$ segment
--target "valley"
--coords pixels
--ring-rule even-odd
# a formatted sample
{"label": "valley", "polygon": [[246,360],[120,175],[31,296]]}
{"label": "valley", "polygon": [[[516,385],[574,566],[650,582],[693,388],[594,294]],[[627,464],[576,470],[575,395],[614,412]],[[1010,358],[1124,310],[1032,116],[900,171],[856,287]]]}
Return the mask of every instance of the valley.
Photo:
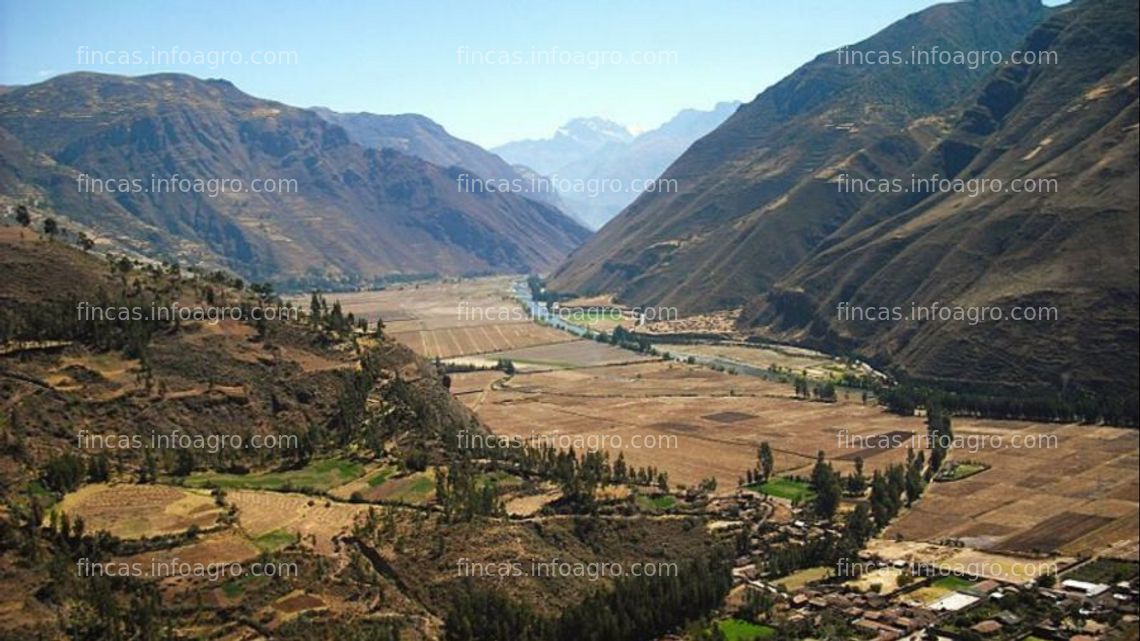
{"label": "valley", "polygon": [[[506,351],[472,342],[465,351],[440,354],[433,343],[424,344],[423,330],[400,332],[401,328],[458,326],[480,335],[498,330],[500,318],[525,319],[523,303],[514,297],[519,287],[508,278],[456,282],[340,296],[345,310],[366,316],[387,309],[400,321],[389,324],[398,340],[425,356],[490,368],[503,358],[512,361],[514,373],[488,370],[450,373],[452,393],[474,411],[493,434],[518,442],[590,446],[638,466],[653,465],[668,473],[669,483],[684,489],[714,477],[724,497],[732,496],[762,441],[769,443],[775,455],[775,475],[807,477],[820,451],[842,475],[852,473],[856,456],[863,459],[869,474],[906,461],[908,447],[920,452],[927,447],[925,418],[892,415],[859,390],[841,388],[834,403],[798,398],[791,383],[723,371],[685,362],[684,356],[653,357],[607,345],[605,349],[626,354],[626,359],[591,351],[593,341],[530,322],[563,341]],[[962,418],[954,420],[955,447],[950,450],[949,461],[971,461],[985,470],[962,480],[933,483],[920,501],[883,532],[883,556],[890,561],[946,557],[950,540],[995,563],[981,576],[1018,583],[1028,578],[1003,568],[1031,559],[1033,564],[1064,566],[1086,556],[1121,555],[1135,562],[1140,543],[1140,439],[1134,429]],[[837,377],[844,371],[825,355],[786,346],[748,347],[704,345],[679,347],[695,353],[751,360],[766,374],[774,363],[793,372],[811,372],[814,380]],[[928,544],[928,548],[886,545],[893,539]],[[1082,527],[1058,525],[1065,518],[1079,520]],[[970,554],[953,551],[954,564]],[[464,309],[479,309],[474,320]],[[670,344],[655,344],[665,354]]]}
{"label": "valley", "polygon": [[177,3],[118,6],[0,0],[0,583],[1,641],[1140,641],[1140,9],[1128,0],[923,0],[712,3],[370,3]]}

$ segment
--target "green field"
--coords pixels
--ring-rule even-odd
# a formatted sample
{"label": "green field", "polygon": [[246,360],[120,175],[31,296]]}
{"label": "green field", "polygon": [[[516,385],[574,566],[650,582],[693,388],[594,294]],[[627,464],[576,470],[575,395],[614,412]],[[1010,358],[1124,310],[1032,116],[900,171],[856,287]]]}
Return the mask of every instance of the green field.
{"label": "green field", "polygon": [[414,504],[426,503],[435,493],[435,476],[428,472],[418,472],[411,475],[395,479],[391,479],[385,484],[380,487],[380,497],[386,500],[397,501]]}
{"label": "green field", "polygon": [[762,484],[751,484],[749,488],[768,495],[789,500],[802,502],[814,499],[815,495],[809,484],[780,477],[775,477]]}
{"label": "green field", "polygon": [[394,473],[395,469],[390,467],[384,467],[367,477],[366,482],[369,487],[376,487],[380,485],[384,482]]}
{"label": "green field", "polygon": [[639,508],[645,511],[650,512],[664,511],[673,508],[677,502],[675,497],[671,495],[663,495],[651,497],[639,494],[636,498],[636,502]]}
{"label": "green field", "polygon": [[364,465],[350,460],[334,458],[314,461],[302,468],[295,470],[247,474],[234,474],[210,472],[193,474],[185,479],[185,486],[196,488],[217,487],[225,489],[300,490],[326,490],[360,477],[364,471]]}
{"label": "green field", "polygon": [[277,529],[258,536],[253,542],[262,552],[273,552],[285,547],[297,541],[297,534],[281,529]]}
{"label": "green field", "polygon": [[743,620],[732,618],[734,619],[724,619],[717,622],[717,626],[727,641],[751,641],[771,638],[776,634],[776,630],[770,626],[754,624]]}
{"label": "green field", "polygon": [[967,589],[973,586],[974,582],[964,578],[956,576],[945,576],[935,580],[932,584],[933,586],[953,591],[958,591]]}

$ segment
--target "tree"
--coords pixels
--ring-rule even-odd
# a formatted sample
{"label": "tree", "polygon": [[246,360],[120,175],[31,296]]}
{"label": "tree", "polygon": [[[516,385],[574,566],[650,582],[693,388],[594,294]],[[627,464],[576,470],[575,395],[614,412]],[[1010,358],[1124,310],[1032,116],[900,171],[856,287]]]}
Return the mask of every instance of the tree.
{"label": "tree", "polygon": [[842,496],[842,490],[838,475],[829,464],[823,464],[818,477],[819,481],[815,489],[817,494],[816,503],[816,510],[821,517],[829,519],[834,516],[838,509]]}
{"label": "tree", "polygon": [[50,237],[54,237],[59,231],[59,227],[54,218],[49,217],[44,219],[43,224],[43,232]]}
{"label": "tree", "polygon": [[314,291],[311,296],[310,303],[310,315],[309,319],[310,323],[315,326],[319,324],[321,320],[321,315],[322,307],[320,298],[317,292]]}
{"label": "tree", "polygon": [[871,517],[870,509],[864,503],[860,503],[846,516],[844,533],[849,539],[855,542],[855,548],[861,547],[874,532],[875,527]]}
{"label": "tree", "polygon": [[760,444],[758,451],[759,470],[762,482],[766,481],[770,478],[774,468],[774,453],[766,440]]}
{"label": "tree", "polygon": [[864,462],[862,456],[856,456],[854,462],[854,471],[848,481],[848,491],[853,494],[861,495],[865,489],[866,485],[866,480],[864,474]]}
{"label": "tree", "polygon": [[28,208],[22,204],[16,206],[16,220],[22,227],[29,227],[31,220]]}

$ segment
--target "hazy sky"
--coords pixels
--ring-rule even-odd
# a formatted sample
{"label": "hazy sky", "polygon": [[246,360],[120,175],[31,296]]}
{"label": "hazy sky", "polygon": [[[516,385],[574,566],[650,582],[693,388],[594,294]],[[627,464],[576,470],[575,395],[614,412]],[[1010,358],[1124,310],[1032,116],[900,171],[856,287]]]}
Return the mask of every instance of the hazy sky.
{"label": "hazy sky", "polygon": [[718,100],[747,100],[818,53],[861,40],[890,23],[935,2],[928,0],[563,1],[559,2],[310,1],[120,0],[109,2],[46,0],[0,0],[0,84],[31,84],[61,73],[80,70],[135,75],[172,71],[229,79],[249,94],[298,106],[324,105],[340,111],[426,114],[455,134],[488,147],[521,138],[545,137],[569,118],[599,114],[637,129],[654,128],[684,107],[709,108]]}

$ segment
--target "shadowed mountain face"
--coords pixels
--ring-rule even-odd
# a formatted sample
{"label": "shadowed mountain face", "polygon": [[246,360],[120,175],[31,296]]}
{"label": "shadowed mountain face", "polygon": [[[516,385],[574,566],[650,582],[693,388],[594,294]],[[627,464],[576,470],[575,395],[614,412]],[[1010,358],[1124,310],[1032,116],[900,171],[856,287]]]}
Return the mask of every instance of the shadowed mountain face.
{"label": "shadowed mountain face", "polygon": [[549,268],[590,233],[556,209],[510,193],[465,193],[457,187],[458,168],[445,169],[398,151],[369,149],[351,141],[348,133],[310,111],[248,96],[227,82],[170,74],[132,78],[80,73],[13,90],[0,96],[0,178],[5,193],[36,197],[58,215],[88,227],[118,244],[187,261],[221,265],[254,279],[351,281],[401,273],[522,272]]}
{"label": "shadowed mountain face", "polygon": [[723,101],[707,112],[688,108],[661,126],[632,138],[624,128],[601,119],[577,119],[569,123],[548,140],[514,142],[496,149],[511,162],[543,172],[554,180],[551,185],[568,187],[560,194],[568,209],[593,228],[601,227],[643,192],[658,189],[669,189],[667,185],[658,185],[652,182],[696,140],[713,130],[730,116],[740,103]]}
{"label": "shadowed mountain face", "polygon": [[416,114],[381,115],[364,112],[358,113],[341,113],[320,107],[311,109],[329,122],[344,128],[352,140],[364,146],[379,149],[393,149],[442,167],[462,167],[478,177],[500,181],[517,181],[512,183],[521,187],[514,192],[562,209],[561,198],[543,183],[534,182],[498,156],[473,143],[452,136],[440,125],[429,118]]}
{"label": "shadowed mountain face", "polygon": [[[691,146],[661,177],[676,182],[676,190],[645,193],[580,248],[555,272],[552,287],[583,292],[613,292],[631,303],[672,305],[687,313],[740,306],[762,292],[807,257],[860,207],[860,198],[839,193],[829,181],[840,166],[856,165],[876,175],[890,175],[907,167],[925,151],[946,124],[935,115],[956,103],[984,77],[989,69],[957,65],[847,65],[836,51],[822,54],[738,109],[723,125]],[[907,17],[847,50],[860,51],[958,50],[1013,50],[1046,12],[1037,1],[1018,2],[964,2],[939,5]]]}
{"label": "shadowed mountain face", "polygon": [[[1042,186],[1036,193],[946,193],[890,194],[871,199],[751,309],[744,321],[767,333],[840,347],[857,347],[862,354],[893,363],[914,378],[991,386],[1013,382],[1131,394],[1134,408],[1140,354],[1137,258],[1139,247],[1137,7],[1134,2],[1108,0],[1079,3],[1055,14],[1030,34],[1023,49],[1055,51],[1057,65],[1007,66],[992,73],[961,110],[952,130],[905,173],[920,176],[956,176],[978,185],[1015,182]],[[987,308],[1056,308],[1057,320],[981,322],[859,322],[836,313],[843,301],[857,307],[908,307],[940,304]]]}

